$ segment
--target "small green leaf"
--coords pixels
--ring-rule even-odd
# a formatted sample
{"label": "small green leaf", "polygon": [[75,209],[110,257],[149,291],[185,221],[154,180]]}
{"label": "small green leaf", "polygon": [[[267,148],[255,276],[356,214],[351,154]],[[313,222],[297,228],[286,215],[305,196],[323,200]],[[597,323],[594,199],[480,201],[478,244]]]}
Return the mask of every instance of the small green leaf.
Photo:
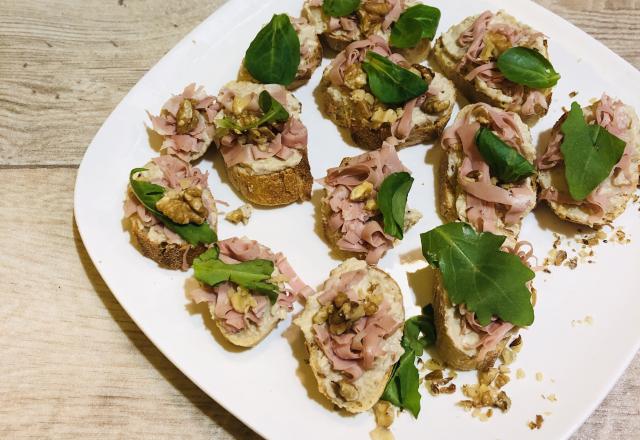
{"label": "small green leaf", "polygon": [[404,221],[406,210],[406,206],[408,195],[414,180],[407,172],[392,173],[384,180],[378,192],[377,199],[378,206],[383,216],[384,232],[399,239],[403,239],[404,227]]}
{"label": "small green leaf", "polygon": [[324,0],[323,5],[323,12],[327,15],[333,17],[341,17],[349,15],[356,11],[359,7],[361,2],[360,0]]}
{"label": "small green leaf", "polygon": [[573,102],[569,113],[561,128],[564,137],[561,147],[565,165],[565,174],[571,197],[577,201],[582,201],[598,187],[611,173],[614,167],[621,159],[625,149],[626,143],[598,125],[588,125],[585,120],[583,111],[578,103]]}
{"label": "small green leaf", "polygon": [[443,282],[451,302],[455,305],[464,304],[469,311],[475,312],[478,322],[484,326],[488,325],[494,316],[518,326],[527,326],[533,323],[534,312],[527,283],[536,276],[517,256],[500,250],[505,238],[489,233],[476,233],[471,226],[465,223],[449,223],[422,234],[421,239],[423,253],[429,264],[441,271]]}
{"label": "small green leaf", "polygon": [[239,134],[249,130],[269,123],[282,122],[287,121],[290,115],[287,111],[269,92],[265,90],[259,96],[259,105],[262,112],[263,112],[263,116],[255,122],[245,126],[241,126],[228,117],[223,118],[216,121],[216,126],[220,129],[229,129],[234,131]]}
{"label": "small green leaf", "polygon": [[504,142],[489,129],[485,127],[481,127],[478,131],[476,137],[476,143],[479,151],[486,162],[489,165],[492,177],[496,177],[501,183],[513,183],[535,174],[535,167],[515,149]]}
{"label": "small green leaf", "polygon": [[417,356],[421,356],[425,348],[435,343],[435,332],[434,313],[432,305],[428,305],[423,309],[422,314],[408,319],[405,323],[402,341],[402,346],[407,350],[412,350]]}
{"label": "small green leaf", "polygon": [[505,51],[498,57],[497,64],[499,70],[507,79],[515,83],[538,89],[547,88],[555,86],[561,77],[555,70],[549,60],[536,50],[524,47],[514,47]]}
{"label": "small green leaf", "polygon": [[166,189],[162,186],[139,180],[134,179],[133,175],[147,170],[144,168],[136,168],[131,171],[130,176],[130,185],[136,197],[144,206],[170,230],[174,232],[190,244],[194,246],[201,244],[209,244],[217,241],[217,235],[206,221],[200,225],[190,223],[185,225],[177,224],[156,209],[156,204],[164,195]]}
{"label": "small green leaf", "polygon": [[274,15],[268,26],[262,28],[250,45],[245,55],[244,66],[255,79],[264,84],[274,84],[289,85],[294,81],[300,64],[300,43],[296,32],[287,14]]}
{"label": "small green leaf", "polygon": [[369,87],[374,96],[384,103],[391,105],[397,105],[402,104],[425,93],[428,88],[428,84],[424,79],[410,71],[397,65],[385,57],[374,52],[369,51],[363,64],[363,68],[367,74]]}
{"label": "small green leaf", "polygon": [[398,48],[411,48],[417,46],[422,39],[426,39],[433,40],[438,27],[441,16],[441,11],[437,8],[420,4],[411,7],[404,11],[394,25],[392,29],[390,40],[391,45]]}
{"label": "small green leaf", "polygon": [[278,286],[264,281],[271,278],[274,269],[274,265],[272,261],[264,259],[259,259],[233,264],[228,264],[218,259],[218,252],[216,248],[216,251],[210,250],[195,259],[193,264],[194,270],[194,275],[197,280],[212,287],[224,282],[229,281],[234,283],[251,291],[256,291],[267,296],[272,304],[276,302],[279,292]]}

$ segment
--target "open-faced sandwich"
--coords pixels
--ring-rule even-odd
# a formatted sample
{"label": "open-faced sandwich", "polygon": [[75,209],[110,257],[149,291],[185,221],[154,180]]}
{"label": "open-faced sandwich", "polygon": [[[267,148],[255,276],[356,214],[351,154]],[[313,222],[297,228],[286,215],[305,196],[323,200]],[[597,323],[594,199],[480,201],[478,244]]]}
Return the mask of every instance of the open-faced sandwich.
{"label": "open-faced sandwich", "polygon": [[231,238],[220,242],[196,259],[193,264],[195,279],[199,282],[198,287],[188,288],[188,294],[195,303],[208,303],[211,315],[222,335],[233,344],[242,347],[253,347],[266,337],[291,310],[295,301],[300,298],[308,296],[313,291],[296,274],[282,253],[275,254],[267,247],[247,238]]}
{"label": "open-faced sandwich", "polygon": [[472,16],[450,29],[439,38],[434,49],[435,56],[446,76],[454,81],[459,90],[472,102],[485,102],[497,107],[518,113],[524,117],[543,116],[547,114],[552,98],[552,89],[561,77],[553,68],[548,58],[547,39],[543,34],[521,23],[503,11],[495,13],[487,11],[479,15]]}
{"label": "open-faced sandwich", "polygon": [[311,25],[306,18],[296,18],[283,14],[273,16],[272,20],[259,32],[249,47],[245,55],[238,79],[266,84],[281,84],[292,90],[297,88],[308,82],[314,72],[320,64],[322,59],[322,46],[317,35],[315,26]]}
{"label": "open-faced sandwich", "polygon": [[320,292],[308,298],[305,309],[294,323],[302,329],[310,357],[310,366],[317,380],[320,392],[338,406],[354,413],[368,410],[378,401],[384,390],[394,365],[403,353],[401,342],[403,332],[404,312],[401,290],[395,281],[383,271],[360,260],[350,259],[333,270]]}
{"label": "open-faced sandwich", "polygon": [[460,111],[453,125],[444,131],[441,143],[445,153],[442,159],[439,178],[439,211],[446,221],[460,221],[469,223],[479,232],[484,231],[506,236],[508,245],[512,247],[517,240],[523,219],[536,205],[537,190],[534,165],[537,152],[528,127],[517,114],[479,103],[468,105]]}
{"label": "open-faced sandwich", "polygon": [[385,40],[378,36],[373,36],[368,39],[352,43],[332,61],[325,71],[320,86],[321,105],[325,114],[339,126],[349,130],[354,141],[358,146],[369,149],[377,149],[390,137],[396,137],[398,148],[437,139],[450,119],[455,100],[455,86],[443,76],[422,65],[409,63],[400,55],[392,52]]}
{"label": "open-faced sandwich", "polygon": [[341,251],[354,254],[372,264],[376,264],[388,249],[392,248],[396,242],[403,238],[404,232],[420,220],[422,216],[418,211],[406,209],[407,196],[414,180],[401,162],[393,145],[386,144],[379,150],[365,153],[359,156],[343,159],[339,167],[329,169],[326,177],[320,181],[325,186],[325,194],[322,200],[321,211],[324,233],[330,244]]}
{"label": "open-faced sandwich", "polygon": [[181,94],[174,96],[166,102],[158,116],[149,115],[152,122],[153,130],[165,138],[161,147],[163,152],[177,156],[187,162],[192,162],[203,156],[213,141],[215,127],[213,121],[219,109],[218,105],[214,97],[207,94],[202,86],[198,87],[194,84],[189,84]]}
{"label": "open-faced sandwich", "polygon": [[538,162],[541,199],[546,200],[553,210],[560,218],[592,227],[611,223],[623,213],[638,184],[640,157],[640,122],[633,108],[604,94],[601,99],[584,108],[574,102],[570,111],[562,116],[552,130],[548,146]]}
{"label": "open-faced sandwich", "polygon": [[124,208],[127,227],[143,254],[166,268],[187,270],[194,258],[206,251],[216,242],[217,212],[214,198],[208,187],[208,175],[176,157],[168,155],[163,155],[152,160],[142,168],[131,170],[129,184]]}
{"label": "open-faced sandwich", "polygon": [[313,180],[310,171],[307,153],[308,134],[305,125],[300,121],[301,103],[281,85],[264,85],[247,82],[238,82],[234,81],[227,84],[220,92],[217,99],[221,107],[214,120],[216,126],[215,140],[224,159],[229,179],[231,183],[239,193],[252,203],[265,206],[278,206],[309,199]]}
{"label": "open-faced sandwich", "polygon": [[505,238],[491,233],[477,233],[469,224],[457,222],[438,227],[421,235],[423,253],[428,262],[437,271],[434,295],[435,322],[437,331],[436,346],[439,354],[448,365],[459,370],[484,370],[491,367],[519,328],[531,325],[534,319],[531,282],[535,274],[519,256],[502,250]]}
{"label": "open-faced sandwich", "polygon": [[439,23],[441,14],[439,9],[410,0],[306,0],[303,7],[303,14],[315,28],[327,46],[337,52],[344,50],[351,43],[374,36],[378,36],[389,42],[400,53],[412,63],[419,63],[427,58]]}

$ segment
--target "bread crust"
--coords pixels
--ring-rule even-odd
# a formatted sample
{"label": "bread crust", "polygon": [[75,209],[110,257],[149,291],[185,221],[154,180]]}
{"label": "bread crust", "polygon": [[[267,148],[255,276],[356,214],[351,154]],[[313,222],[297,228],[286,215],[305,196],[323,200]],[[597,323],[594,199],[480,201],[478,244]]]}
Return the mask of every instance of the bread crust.
{"label": "bread crust", "polygon": [[308,160],[307,152],[303,150],[301,161],[294,167],[263,175],[253,173],[250,169],[241,165],[236,165],[227,169],[227,174],[231,183],[243,197],[252,203],[263,206],[276,206],[287,205],[299,201],[309,200],[311,196],[311,189],[313,181]]}
{"label": "bread crust", "polygon": [[[441,274],[438,270],[435,280],[434,291],[434,305],[436,332],[437,336],[436,343],[436,350],[444,362],[449,366],[455,369],[463,371],[477,370],[482,371],[493,367],[496,361],[512,337],[517,333],[517,329],[512,330],[501,340],[496,349],[490,352],[482,359],[477,359],[477,348],[474,355],[467,354],[464,349],[458,345],[451,336],[450,332],[451,327],[446,319],[447,309],[453,308],[444,287]],[[460,324],[456,321],[456,325]]]}
{"label": "bread crust", "polygon": [[[373,387],[368,389],[366,395],[361,395],[364,390],[359,389],[358,400],[348,401],[343,399],[335,389],[336,385],[322,373],[322,363],[330,362],[313,338],[306,338],[305,344],[309,353],[309,364],[318,384],[318,390],[334,404],[352,413],[358,413],[366,411],[373,407],[379,400],[384,390],[392,372],[394,364],[392,363]],[[393,289],[385,289],[385,297],[391,296],[394,303],[400,305],[402,309],[403,321],[404,323],[404,309],[402,301],[402,294],[400,288],[391,276],[377,267],[366,266],[362,261],[357,264],[363,265],[370,271],[374,271],[381,275],[387,281],[392,282]],[[294,321],[305,332],[305,318],[310,319],[307,315],[316,313],[311,309],[320,291],[310,299],[301,315]],[[354,260],[349,260],[331,272],[331,277],[335,276],[342,267]],[[400,326],[389,338],[403,334],[403,326]],[[365,371],[364,376],[373,370]]]}

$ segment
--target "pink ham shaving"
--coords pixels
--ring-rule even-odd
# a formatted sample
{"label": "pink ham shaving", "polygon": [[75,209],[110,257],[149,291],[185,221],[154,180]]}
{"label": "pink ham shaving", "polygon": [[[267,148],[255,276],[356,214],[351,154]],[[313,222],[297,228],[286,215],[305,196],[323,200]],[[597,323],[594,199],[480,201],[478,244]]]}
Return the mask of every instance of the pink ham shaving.
{"label": "pink ham shaving", "polygon": [[[384,300],[376,313],[369,317],[363,317],[356,321],[351,329],[341,335],[334,335],[329,333],[327,324],[313,325],[316,341],[331,363],[334,370],[344,373],[351,380],[357,380],[366,371],[374,368],[375,360],[386,353],[382,347],[384,340],[396,331],[402,324],[390,315],[390,305]],[[318,301],[323,305],[332,302],[338,292],[344,292],[351,301],[358,301],[358,293],[352,288],[360,283],[366,275],[366,270],[363,269],[344,273],[338,277],[330,278],[325,285],[325,291],[319,296]]]}
{"label": "pink ham shaving", "polygon": [[[246,137],[231,131],[220,139],[219,149],[228,168],[236,165],[274,157],[281,160],[287,160],[293,155],[295,150],[305,151],[307,147],[308,135],[306,126],[296,117],[291,117],[282,125],[281,132],[276,135],[274,139],[267,144],[261,145],[246,143]],[[286,91],[282,86],[268,85],[267,89],[272,96],[283,105],[287,105],[287,98]],[[226,111],[231,111],[232,105],[235,95],[230,89],[224,89],[217,98]],[[258,100],[258,94],[252,93],[252,100],[247,109],[254,111],[259,111]]]}
{"label": "pink ham shaving", "polygon": [[379,214],[366,210],[364,201],[355,202],[348,199],[353,188],[366,181],[370,182],[374,187],[374,196],[385,178],[390,174],[402,171],[408,171],[400,161],[395,148],[389,144],[384,144],[380,150],[366,153],[346,160],[344,164],[338,167],[329,169],[326,177],[320,180],[327,190],[327,202],[332,212],[329,219],[329,227],[331,231],[340,233],[341,237],[336,244],[343,251],[366,254],[366,261],[370,264],[376,264],[385,252],[392,247],[394,242],[393,238],[384,232]]}
{"label": "pink ham shaving", "polygon": [[547,95],[540,90],[525,88],[506,79],[499,70],[495,62],[482,60],[481,55],[486,45],[485,37],[488,32],[500,34],[506,37],[512,46],[525,45],[543,35],[537,32],[527,31],[502,23],[490,23],[495,16],[491,11],[485,11],[476,19],[472,25],[459,36],[457,43],[460,47],[467,48],[466,52],[458,64],[457,71],[464,75],[466,81],[472,81],[476,79],[485,83],[490,87],[500,90],[513,99],[508,110],[518,111],[525,116],[535,116],[537,108],[548,109]]}
{"label": "pink ham shaving", "polygon": [[[478,151],[475,139],[480,124],[469,119],[473,111],[470,111],[465,118],[458,120],[443,133],[442,144],[444,148],[451,148],[455,145],[462,145],[463,160],[458,172],[458,182],[466,193],[467,217],[472,226],[479,231],[496,232],[498,217],[497,205],[504,206],[507,210],[503,217],[503,221],[506,226],[513,225],[521,221],[525,214],[536,205],[536,195],[530,188],[526,180],[518,185],[506,188],[496,185],[491,181],[490,168]],[[486,104],[476,104],[477,107],[484,107],[489,115],[491,130],[506,143],[513,147],[522,155],[523,136],[515,119],[515,115],[492,107]],[[474,179],[467,176],[473,176],[478,178]]]}
{"label": "pink ham shaving", "polygon": [[[586,115],[587,122],[591,124],[597,124],[616,136],[626,141],[625,149],[620,160],[614,167],[608,179],[612,185],[620,193],[632,192],[637,184],[637,179],[632,169],[632,158],[634,151],[630,127],[631,121],[625,109],[624,103],[618,100],[614,101],[608,94],[603,94],[600,100],[595,105],[592,115]],[[589,213],[589,221],[594,224],[602,222],[605,214],[612,209],[612,200],[616,195],[602,193],[606,181],[599,185],[584,201],[575,201],[568,193],[559,191],[555,188],[547,188],[540,194],[540,199],[563,204],[577,206]],[[561,124],[565,117],[563,117],[552,133],[550,141],[544,154],[536,163],[539,170],[548,170],[562,165],[563,159],[561,148],[564,136],[561,130]]]}
{"label": "pink ham shaving", "polygon": [[[170,154],[175,155],[186,161],[192,160],[193,156],[197,156],[207,148],[213,139],[214,129],[213,121],[220,108],[215,98],[206,94],[202,86],[198,87],[192,83],[186,87],[182,93],[171,98],[165,103],[159,116],[149,115],[154,131],[165,138],[161,148]],[[176,119],[180,106],[185,99],[192,100],[201,117],[197,126],[188,134],[177,134],[176,127]]]}
{"label": "pink ham shaving", "polygon": [[382,26],[382,30],[385,31],[389,30],[392,24],[398,20],[404,9],[404,0],[387,0],[387,2],[391,7],[390,11],[385,15]]}
{"label": "pink ham shaving", "polygon": [[[312,289],[301,280],[293,269],[284,255],[280,253],[275,254],[268,248],[253,240],[235,237],[218,242],[220,252],[219,256],[220,260],[228,264],[236,264],[257,259],[266,259],[272,261],[281,274],[288,278],[285,286],[279,294],[276,303],[280,307],[292,311],[294,301],[299,298],[304,298],[313,293]],[[226,282],[213,287],[203,285],[189,292],[191,298],[195,303],[207,302],[214,305],[214,316],[222,322],[225,329],[232,334],[245,329],[250,323],[261,325],[266,309],[271,306],[268,299],[265,295],[253,294],[257,304],[245,313],[238,312],[232,308],[228,297],[229,291],[237,287],[234,283]]]}

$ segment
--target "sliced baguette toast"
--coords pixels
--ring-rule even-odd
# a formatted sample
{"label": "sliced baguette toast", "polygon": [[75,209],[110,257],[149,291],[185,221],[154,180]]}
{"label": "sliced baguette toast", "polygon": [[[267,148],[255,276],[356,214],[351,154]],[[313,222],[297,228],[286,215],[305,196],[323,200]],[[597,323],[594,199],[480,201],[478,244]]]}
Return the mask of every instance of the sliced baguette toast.
{"label": "sliced baguette toast", "polygon": [[[352,413],[358,413],[368,410],[377,402],[384,391],[394,365],[402,354],[403,349],[400,343],[403,333],[404,313],[401,290],[395,281],[387,274],[381,270],[356,259],[349,259],[333,270],[323,289],[317,294],[308,298],[305,308],[294,322],[303,332],[309,354],[309,364],[317,381],[320,392],[336,405]],[[339,277],[354,271],[366,271],[365,276],[354,286],[360,299],[367,295],[367,291],[380,293],[385,302],[390,306],[389,313],[400,325],[382,341],[385,354],[376,358],[371,369],[366,370],[356,380],[350,380],[346,374],[333,368],[331,361],[319,344],[314,326],[314,320],[323,307],[319,300],[332,282],[336,283]]]}

